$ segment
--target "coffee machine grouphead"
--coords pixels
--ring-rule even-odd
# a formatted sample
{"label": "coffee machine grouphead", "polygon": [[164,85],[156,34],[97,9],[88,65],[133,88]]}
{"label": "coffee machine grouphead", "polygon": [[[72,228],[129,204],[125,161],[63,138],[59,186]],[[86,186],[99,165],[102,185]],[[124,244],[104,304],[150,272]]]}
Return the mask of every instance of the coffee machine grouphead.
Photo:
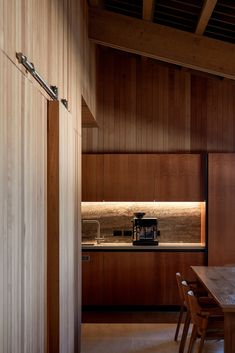
{"label": "coffee machine grouphead", "polygon": [[133,223],[133,245],[158,245],[158,241],[157,239],[159,235],[160,237],[160,231],[157,230],[158,222],[157,218],[152,218],[154,217],[148,218],[143,218],[144,214],[145,213],[135,213],[135,216],[132,221]]}

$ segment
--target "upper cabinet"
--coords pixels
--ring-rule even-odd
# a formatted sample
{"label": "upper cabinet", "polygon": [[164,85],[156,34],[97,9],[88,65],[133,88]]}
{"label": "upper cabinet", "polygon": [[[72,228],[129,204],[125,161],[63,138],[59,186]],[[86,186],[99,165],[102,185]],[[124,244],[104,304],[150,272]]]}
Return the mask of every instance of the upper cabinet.
{"label": "upper cabinet", "polygon": [[155,155],[154,158],[154,195],[158,201],[204,201],[204,172],[202,156],[199,154],[167,154],[165,155]]}
{"label": "upper cabinet", "polygon": [[83,179],[82,183],[83,187],[83,201],[154,201],[200,201],[204,200],[204,171],[202,157],[200,154],[83,154]]}
{"label": "upper cabinet", "polygon": [[153,172],[153,168],[154,164],[148,154],[104,154],[104,201],[146,201],[153,200],[154,191]]}
{"label": "upper cabinet", "polygon": [[86,154],[82,156],[82,201],[103,201],[104,199],[104,154]]}

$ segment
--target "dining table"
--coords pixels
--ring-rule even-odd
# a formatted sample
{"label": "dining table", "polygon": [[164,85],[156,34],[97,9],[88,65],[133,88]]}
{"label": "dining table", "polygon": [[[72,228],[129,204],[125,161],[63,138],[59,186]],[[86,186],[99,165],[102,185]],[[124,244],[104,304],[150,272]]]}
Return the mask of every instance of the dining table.
{"label": "dining table", "polygon": [[224,314],[224,353],[235,353],[235,265],[233,266],[191,266],[192,270],[196,277],[205,288],[216,301],[221,308]]}

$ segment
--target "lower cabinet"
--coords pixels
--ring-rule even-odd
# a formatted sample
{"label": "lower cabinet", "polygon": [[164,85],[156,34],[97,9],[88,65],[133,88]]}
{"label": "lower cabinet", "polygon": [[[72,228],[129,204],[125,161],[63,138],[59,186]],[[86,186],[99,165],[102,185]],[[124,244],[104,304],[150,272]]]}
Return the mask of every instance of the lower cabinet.
{"label": "lower cabinet", "polygon": [[83,276],[82,283],[82,305],[122,306],[126,305],[130,306],[165,305],[178,305],[179,301],[178,290],[175,275],[178,270],[188,279],[192,279],[192,274],[190,268],[191,265],[205,265],[205,253],[194,251],[168,251],[134,252],[136,251],[124,252],[101,251],[99,252],[83,252],[83,257],[82,272]]}

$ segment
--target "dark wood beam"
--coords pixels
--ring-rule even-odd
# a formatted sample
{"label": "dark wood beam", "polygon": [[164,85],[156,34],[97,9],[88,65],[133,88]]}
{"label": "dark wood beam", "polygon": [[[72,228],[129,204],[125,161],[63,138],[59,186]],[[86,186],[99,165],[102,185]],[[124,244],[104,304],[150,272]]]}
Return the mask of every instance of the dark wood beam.
{"label": "dark wood beam", "polygon": [[206,28],[217,2],[217,0],[204,0],[204,3],[202,9],[197,25],[195,33],[201,35],[203,34]]}
{"label": "dark wood beam", "polygon": [[153,23],[114,13],[96,8],[90,8],[89,17],[89,38],[96,43],[110,47],[171,63],[210,73],[235,80],[235,45],[217,40],[182,31],[168,27]]}

